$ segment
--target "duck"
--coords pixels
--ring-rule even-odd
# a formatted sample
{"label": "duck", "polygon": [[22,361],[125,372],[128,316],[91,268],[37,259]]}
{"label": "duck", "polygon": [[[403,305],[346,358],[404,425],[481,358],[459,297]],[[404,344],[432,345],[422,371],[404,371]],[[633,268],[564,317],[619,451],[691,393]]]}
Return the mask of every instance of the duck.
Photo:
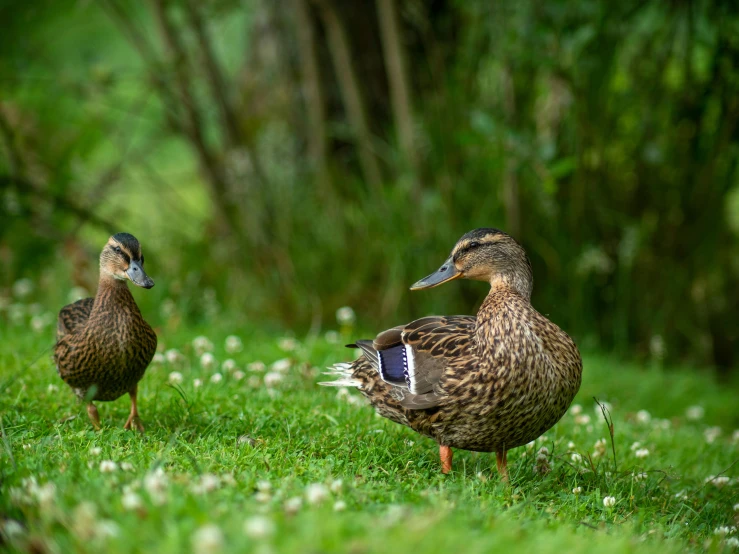
{"label": "duck", "polygon": [[154,356],[157,346],[157,335],[143,317],[128,287],[128,282],[149,290],[155,285],[144,269],[144,256],[139,241],[130,233],[117,233],[109,238],[99,257],[99,282],[95,297],[84,298],[62,308],[59,313],[57,325],[57,339],[54,350],[54,359],[59,376],[87,406],[87,413],[95,429],[101,429],[99,413],[93,401],[113,401],[127,393],[131,401],[131,411],[123,428],[144,432],[144,427],[138,412],[137,401],[138,384]]}
{"label": "duck", "polygon": [[496,228],[479,228],[463,234],[439,269],[411,286],[412,291],[430,289],[456,279],[467,279],[487,282],[491,288],[475,316],[428,316],[381,332],[372,340],[361,340],[346,346],[362,350],[353,362],[334,364],[327,373],[337,378],[320,385],[357,388],[380,415],[438,442],[442,474],[452,471],[453,449],[481,452],[495,452],[497,468],[502,480],[509,483],[506,452],[535,440],[556,424],[566,412],[580,387],[582,375],[582,360],[576,344],[562,329],[534,309],[531,303],[533,276],[530,261],[524,249],[513,237]]}

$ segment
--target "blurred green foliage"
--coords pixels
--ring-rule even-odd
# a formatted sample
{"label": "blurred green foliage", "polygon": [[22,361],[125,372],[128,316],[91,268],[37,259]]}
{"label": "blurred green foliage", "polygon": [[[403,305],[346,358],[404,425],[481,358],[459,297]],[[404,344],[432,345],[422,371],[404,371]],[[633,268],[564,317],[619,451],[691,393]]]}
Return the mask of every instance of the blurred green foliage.
{"label": "blurred green foliage", "polygon": [[[459,235],[475,227],[494,226],[509,231],[526,246],[535,268],[534,304],[582,344],[655,360],[684,359],[731,369],[739,356],[739,290],[737,152],[739,141],[739,14],[733,5],[716,0],[553,2],[416,1],[396,3],[400,48],[388,42],[379,1],[293,0],[289,3],[175,0],[82,2],[68,0],[5,5],[0,50],[0,286],[9,288],[20,276],[61,275],[94,289],[95,258],[108,233],[125,229],[141,239],[156,286],[151,298],[183,303],[188,319],[201,320],[207,311],[202,292],[209,289],[230,317],[316,328],[345,303],[357,309],[362,326],[388,326],[429,313],[473,313],[484,292],[481,284],[457,283],[429,293],[409,293],[406,287],[441,264]],[[395,95],[398,74],[408,90],[409,117]],[[388,60],[405,60],[395,78]],[[402,129],[412,129],[412,142],[403,144]],[[358,103],[351,103],[351,79],[358,90]]]}

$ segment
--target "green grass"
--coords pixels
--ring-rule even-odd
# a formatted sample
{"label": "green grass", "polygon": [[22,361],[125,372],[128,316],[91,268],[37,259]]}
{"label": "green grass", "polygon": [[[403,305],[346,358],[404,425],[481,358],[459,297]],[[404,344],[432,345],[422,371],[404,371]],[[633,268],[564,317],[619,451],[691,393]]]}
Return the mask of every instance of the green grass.
{"label": "green grass", "polygon": [[[5,530],[4,546],[12,551],[71,552],[218,552],[217,545],[200,544],[196,537],[203,526],[214,523],[220,530],[224,551],[289,552],[490,552],[497,549],[544,552],[634,552],[733,551],[714,530],[738,524],[734,504],[739,503],[739,441],[731,436],[739,425],[736,383],[719,387],[710,373],[635,367],[604,357],[586,356],[582,389],[575,402],[583,408],[579,420],[571,413],[535,444],[509,453],[512,486],[500,484],[493,455],[456,451],[453,474],[439,474],[438,450],[434,442],[373,414],[370,408],[355,401],[359,395],[316,386],[321,369],[352,354],[340,344],[358,333],[345,329],[338,343],[319,338],[298,340],[296,350],[281,351],[278,335],[218,325],[207,329],[164,329],[160,342],[183,353],[181,362],[152,365],[140,386],[140,410],[148,432],[143,436],[122,429],[129,407],[126,397],[112,403],[98,403],[104,427],[100,433],[92,430],[84,411],[58,377],[50,360],[51,327],[39,333],[5,323],[0,349],[0,417],[2,421],[0,523]],[[217,361],[232,357],[245,376],[241,381],[225,370],[222,381],[213,384],[193,351],[192,338],[203,333],[213,342]],[[246,365],[259,359],[269,366],[281,357],[291,360],[282,380],[267,389],[263,373],[248,370]],[[611,404],[617,467],[607,427],[595,409],[594,396]],[[274,525],[274,532],[261,538],[244,532],[245,521],[261,515]],[[306,486],[318,483],[330,488],[326,500],[313,506],[306,501]],[[228,334],[240,334],[245,348],[237,354],[225,354],[224,341]],[[549,474],[532,470],[540,447],[548,448]],[[164,470],[160,499],[149,493],[156,467]],[[706,408],[703,419],[688,420],[685,410],[693,404]],[[302,496],[304,505],[295,513],[285,509],[286,500]],[[730,479],[724,486],[704,482],[709,476],[722,474]],[[715,425],[723,431],[710,443],[704,432]],[[116,461],[117,471],[101,472],[101,461]],[[180,385],[168,384],[172,370],[184,375]],[[597,457],[595,442],[606,438],[608,447]],[[142,505],[126,510],[121,499],[136,500]],[[258,493],[258,481],[269,481],[272,490]],[[635,441],[650,453],[637,459]],[[616,497],[614,507],[604,507],[604,496]],[[651,421],[637,415],[639,410],[649,410]]]}

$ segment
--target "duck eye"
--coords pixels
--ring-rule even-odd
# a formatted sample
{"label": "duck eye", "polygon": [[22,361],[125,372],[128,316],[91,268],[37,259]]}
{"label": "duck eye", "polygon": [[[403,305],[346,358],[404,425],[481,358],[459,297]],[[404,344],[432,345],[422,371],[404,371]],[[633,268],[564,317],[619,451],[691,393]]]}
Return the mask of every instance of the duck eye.
{"label": "duck eye", "polygon": [[469,249],[475,248],[480,246],[480,243],[476,241],[472,241],[474,242],[470,242],[467,247]]}
{"label": "duck eye", "polygon": [[114,246],[113,249],[116,253],[122,253],[122,251],[119,246]]}

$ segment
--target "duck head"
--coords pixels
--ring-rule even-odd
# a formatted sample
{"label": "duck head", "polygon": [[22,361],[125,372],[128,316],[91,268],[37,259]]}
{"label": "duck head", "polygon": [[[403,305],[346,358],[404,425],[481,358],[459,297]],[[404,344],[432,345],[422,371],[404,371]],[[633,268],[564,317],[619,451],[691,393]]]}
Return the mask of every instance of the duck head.
{"label": "duck head", "polygon": [[129,280],[136,285],[148,289],[154,287],[154,282],[144,271],[144,257],[139,242],[133,235],[126,233],[117,233],[109,238],[100,256],[100,268],[101,274],[109,275],[118,280]]}
{"label": "duck head", "polygon": [[467,233],[458,240],[450,255],[438,270],[411,286],[411,290],[421,290],[435,287],[452,280],[461,278],[473,280],[488,281],[493,287],[497,283],[502,283],[514,289],[526,298],[530,298],[533,285],[533,278],[530,262],[523,247],[509,235],[497,229],[491,228],[480,228]]}

